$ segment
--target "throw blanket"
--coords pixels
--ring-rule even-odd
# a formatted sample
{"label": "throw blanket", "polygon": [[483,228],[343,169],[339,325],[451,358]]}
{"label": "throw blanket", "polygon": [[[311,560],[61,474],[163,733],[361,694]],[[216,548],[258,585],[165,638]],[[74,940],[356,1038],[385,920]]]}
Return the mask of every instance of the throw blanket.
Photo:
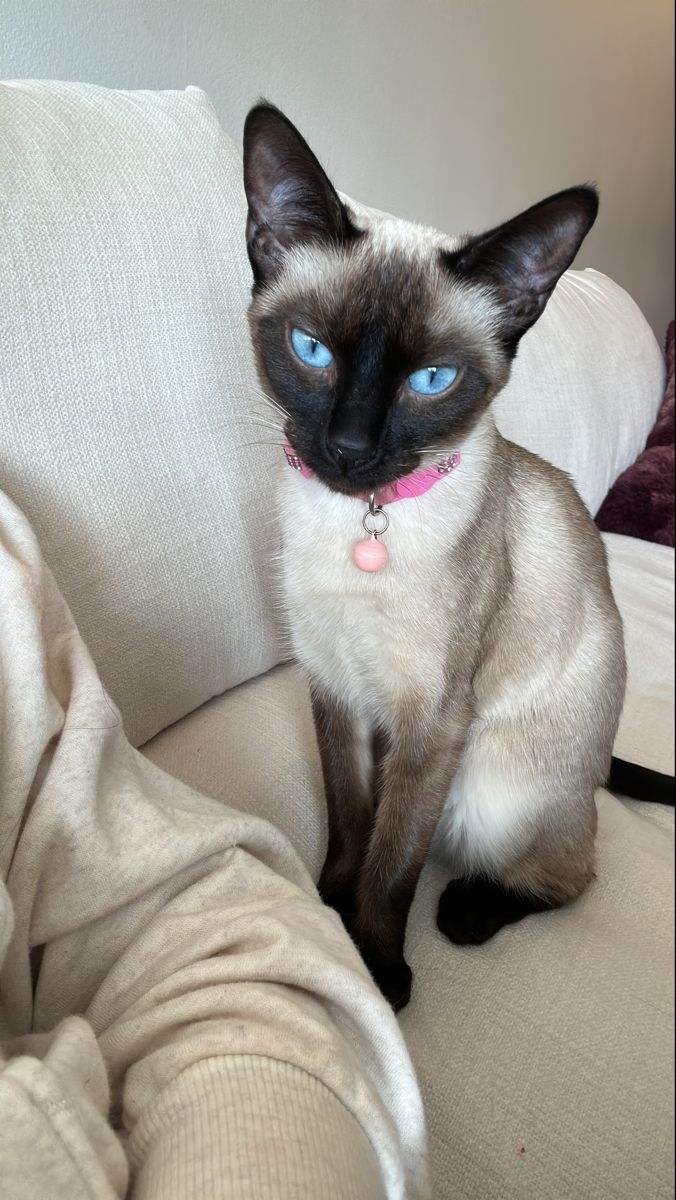
{"label": "throw blanket", "polygon": [[652,541],[673,547],[675,540],[675,448],[674,322],[672,321],[667,332],[666,345],[667,380],[664,398],[656,423],[640,456],[618,479],[601,506],[596,518],[599,528],[605,532],[614,532]]}

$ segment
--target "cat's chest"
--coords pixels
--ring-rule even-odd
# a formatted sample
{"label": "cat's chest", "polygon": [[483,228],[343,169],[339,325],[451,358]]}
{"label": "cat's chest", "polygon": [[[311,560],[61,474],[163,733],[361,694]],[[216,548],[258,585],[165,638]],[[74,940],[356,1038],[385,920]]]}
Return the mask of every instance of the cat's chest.
{"label": "cat's chest", "polygon": [[370,575],[359,570],[352,560],[353,546],[364,536],[360,521],[366,505],[343,498],[320,496],[317,503],[299,509],[293,502],[285,507],[284,553],[282,574],[286,605],[296,656],[315,679],[349,704],[386,713],[403,697],[442,690],[454,609],[453,587],[443,587],[444,547],[428,533],[405,504],[392,506],[390,529],[384,539],[390,555],[387,567]]}

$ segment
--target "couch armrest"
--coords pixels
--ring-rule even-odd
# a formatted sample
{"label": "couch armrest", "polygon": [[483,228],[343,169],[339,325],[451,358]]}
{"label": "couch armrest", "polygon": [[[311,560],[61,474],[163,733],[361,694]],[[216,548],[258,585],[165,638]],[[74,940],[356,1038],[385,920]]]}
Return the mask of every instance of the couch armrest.
{"label": "couch armrest", "polygon": [[604,534],[613,589],[624,623],[628,670],[627,691],[614,751],[619,758],[668,774],[674,774],[674,552],[671,548],[622,535]]}

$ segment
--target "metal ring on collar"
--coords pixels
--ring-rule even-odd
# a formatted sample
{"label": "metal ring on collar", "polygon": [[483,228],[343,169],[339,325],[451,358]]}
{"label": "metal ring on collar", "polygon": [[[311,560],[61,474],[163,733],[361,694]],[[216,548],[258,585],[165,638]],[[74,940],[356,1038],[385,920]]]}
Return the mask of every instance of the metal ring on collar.
{"label": "metal ring on collar", "polygon": [[380,506],[373,509],[369,508],[362,521],[365,531],[376,536],[381,536],[385,533],[389,526],[389,518],[386,513]]}

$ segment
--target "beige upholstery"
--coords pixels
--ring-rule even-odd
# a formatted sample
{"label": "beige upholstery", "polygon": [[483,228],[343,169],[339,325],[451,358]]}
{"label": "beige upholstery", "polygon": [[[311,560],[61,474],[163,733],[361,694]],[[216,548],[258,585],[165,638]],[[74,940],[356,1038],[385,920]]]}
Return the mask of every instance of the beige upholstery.
{"label": "beige upholstery", "polygon": [[435,866],[426,870],[414,907],[406,945],[416,980],[413,1002],[400,1018],[423,1089],[432,1151],[435,1200],[598,1200],[673,1197],[673,832],[628,809],[606,793],[599,793],[598,880],[573,907],[527,920],[478,950],[450,947],[434,929],[435,907],[446,878]]}
{"label": "beige upholstery", "polygon": [[629,676],[625,703],[616,740],[616,754],[628,761],[672,775],[675,763],[673,710],[674,704],[674,552],[671,548],[628,537],[604,534],[612,584],[623,618]]}
{"label": "beige upholstery", "polygon": [[206,794],[225,800],[234,785],[239,796],[247,795],[247,810],[274,822],[288,836],[315,880],[319,877],[326,845],[326,819],[321,772],[307,690],[301,670],[294,664],[284,665],[213,700],[142,746],[141,752],[168,772]]}
{"label": "beige upholstery", "polygon": [[239,157],[202,93],[118,93],[86,85],[25,83],[0,89],[0,485],[29,516],[112,697],[121,707],[129,739],[138,743],[223,690],[265,670],[279,660],[269,576],[275,529],[259,481],[268,477],[271,446],[246,448],[273,435],[243,418],[263,403],[257,395],[246,316],[251,277],[242,242],[245,214]]}

